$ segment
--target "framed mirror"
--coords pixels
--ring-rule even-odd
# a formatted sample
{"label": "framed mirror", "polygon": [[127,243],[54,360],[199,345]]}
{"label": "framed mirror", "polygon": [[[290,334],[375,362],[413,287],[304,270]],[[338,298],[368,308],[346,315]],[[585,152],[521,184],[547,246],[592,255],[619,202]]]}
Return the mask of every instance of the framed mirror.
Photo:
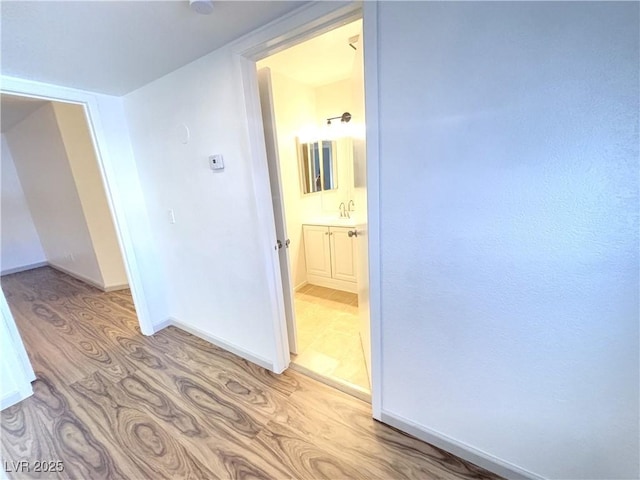
{"label": "framed mirror", "polygon": [[301,183],[301,189],[303,194],[308,194],[322,191],[338,189],[338,185],[336,145],[336,141],[326,140],[322,140],[310,143],[302,143],[298,141],[298,155]]}

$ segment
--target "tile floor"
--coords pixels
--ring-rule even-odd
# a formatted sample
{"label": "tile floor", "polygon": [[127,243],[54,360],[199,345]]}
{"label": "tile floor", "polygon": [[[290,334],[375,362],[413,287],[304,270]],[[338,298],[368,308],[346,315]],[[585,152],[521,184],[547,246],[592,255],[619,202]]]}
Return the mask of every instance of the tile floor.
{"label": "tile floor", "polygon": [[357,295],[350,293],[307,284],[295,293],[295,304],[297,328],[298,354],[291,357],[293,362],[322,376],[354,385],[370,391],[369,383],[359,331]]}

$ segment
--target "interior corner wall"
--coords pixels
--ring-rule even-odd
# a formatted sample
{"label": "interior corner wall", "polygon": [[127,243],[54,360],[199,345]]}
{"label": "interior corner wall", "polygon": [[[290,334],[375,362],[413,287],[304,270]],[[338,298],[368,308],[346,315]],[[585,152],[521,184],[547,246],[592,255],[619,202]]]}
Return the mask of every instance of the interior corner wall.
{"label": "interior corner wall", "polygon": [[102,179],[91,135],[83,107],[76,104],[53,102],[53,107],[58,126],[74,181],[82,207],[84,216],[104,283],[104,289],[120,288],[127,285],[128,281],[118,240]]}
{"label": "interior corner wall", "polygon": [[21,185],[9,147],[3,134],[1,138],[1,166],[0,233],[1,237],[0,252],[0,269],[3,274],[28,268],[45,263],[46,258]]}
{"label": "interior corner wall", "polygon": [[[265,268],[264,247],[256,235],[257,216],[249,149],[248,124],[240,66],[226,46],[199,59],[125,96],[124,102],[133,150],[150,221],[150,230],[157,247],[156,259],[171,280],[169,315],[180,323],[265,364],[274,364],[276,352],[274,322],[269,316],[272,304],[266,287],[268,280]],[[208,155],[223,154],[225,169],[216,173],[209,168]],[[169,210],[174,212],[175,224],[170,221]]]}
{"label": "interior corner wall", "polygon": [[157,232],[151,228],[150,217],[138,167],[132,147],[130,132],[124,106],[124,98],[105,95],[95,95],[98,115],[90,120],[94,125],[105,170],[108,170],[109,189],[120,226],[122,241],[125,247],[126,260],[134,267],[128,270],[131,276],[131,290],[143,333],[150,334],[167,324],[176,308],[171,308],[175,300],[168,282],[167,271],[159,254]]}
{"label": "interior corner wall", "polygon": [[69,164],[52,105],[48,103],[5,133],[36,229],[49,264],[68,272],[97,286],[104,286],[104,281],[95,254],[80,200]]}
{"label": "interior corner wall", "polygon": [[639,241],[638,237],[639,13],[638,2],[379,2],[378,7],[379,70],[382,390],[382,413],[405,419],[426,432],[434,432],[536,475],[552,479],[639,478]]}

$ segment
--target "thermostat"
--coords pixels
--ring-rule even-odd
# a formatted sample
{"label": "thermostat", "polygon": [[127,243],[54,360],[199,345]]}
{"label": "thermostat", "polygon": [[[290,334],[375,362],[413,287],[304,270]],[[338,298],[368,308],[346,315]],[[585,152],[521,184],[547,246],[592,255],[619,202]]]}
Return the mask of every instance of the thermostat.
{"label": "thermostat", "polygon": [[224,166],[223,155],[219,154],[215,154],[217,155],[213,155],[209,156],[209,164],[211,169],[214,170],[220,170],[224,169]]}

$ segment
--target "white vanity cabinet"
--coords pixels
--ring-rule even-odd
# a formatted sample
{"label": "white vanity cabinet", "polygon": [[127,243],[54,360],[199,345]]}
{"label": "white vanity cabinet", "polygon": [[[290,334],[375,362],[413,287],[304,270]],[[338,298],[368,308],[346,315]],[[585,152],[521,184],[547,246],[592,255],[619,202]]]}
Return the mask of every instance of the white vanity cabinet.
{"label": "white vanity cabinet", "polygon": [[348,234],[355,228],[335,226],[303,225],[303,232],[306,264],[307,282],[311,284],[357,293],[356,239]]}

